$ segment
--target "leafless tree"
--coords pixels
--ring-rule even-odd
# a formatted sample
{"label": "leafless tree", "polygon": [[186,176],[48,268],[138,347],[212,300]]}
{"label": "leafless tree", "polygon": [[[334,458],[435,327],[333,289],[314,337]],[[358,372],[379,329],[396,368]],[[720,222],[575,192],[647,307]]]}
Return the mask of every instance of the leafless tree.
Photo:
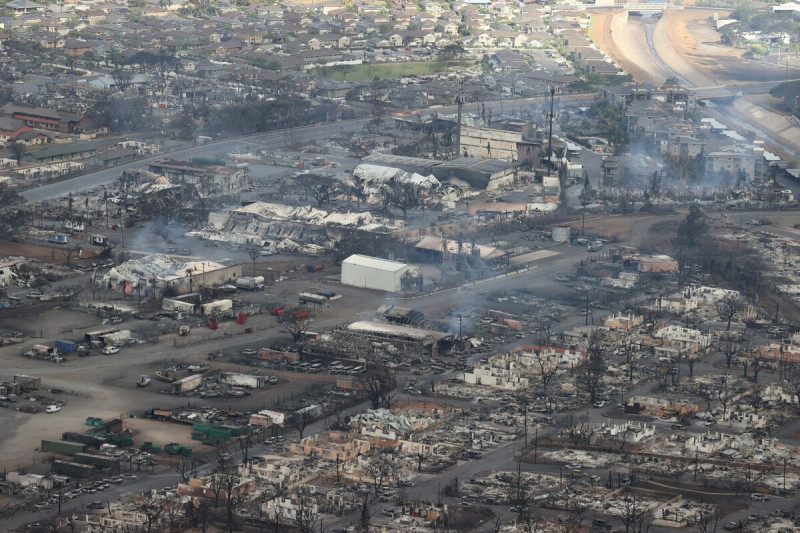
{"label": "leafless tree", "polygon": [[730,331],[731,322],[745,307],[744,301],[737,295],[732,293],[729,293],[717,302],[717,310],[721,318],[727,322],[726,331]]}
{"label": "leafless tree", "polygon": [[132,84],[133,72],[128,70],[120,69],[116,69],[111,72],[112,78],[117,89],[124,94],[131,85]]}
{"label": "leafless tree", "polygon": [[140,511],[145,517],[145,527],[146,533],[152,533],[159,530],[155,529],[161,520],[162,514],[164,513],[165,509],[160,500],[156,500],[150,493],[139,495],[135,503],[136,507],[136,510]]}
{"label": "leafless tree", "polygon": [[582,527],[582,523],[587,517],[590,508],[586,505],[577,501],[577,503],[573,504],[570,511],[571,522],[575,524],[578,528]]}
{"label": "leafless tree", "polygon": [[711,412],[711,402],[717,399],[718,392],[716,388],[716,382],[709,383],[700,383],[695,390],[695,394],[701,398],[706,401],[707,407],[707,411]]}
{"label": "leafless tree", "polygon": [[235,511],[241,504],[248,489],[242,484],[242,480],[235,465],[228,459],[219,461],[214,472],[211,476],[212,482],[211,488],[215,496],[215,501],[219,504],[220,498],[224,504],[226,529],[231,533],[236,529],[236,518]]}
{"label": "leafless tree", "polygon": [[360,533],[369,533],[371,520],[374,512],[372,508],[370,495],[369,492],[365,493],[363,498],[358,505],[359,513],[358,527]]}
{"label": "leafless tree", "polygon": [[578,415],[574,413],[567,413],[560,416],[556,419],[556,427],[576,445],[584,441],[588,441],[594,433],[594,429],[587,415]]}
{"label": "leafless tree", "polygon": [[197,506],[194,512],[196,523],[202,533],[206,533],[211,525],[212,511],[210,503],[203,498]]}
{"label": "leafless tree", "polygon": [[381,455],[371,457],[368,471],[373,481],[373,488],[375,497],[378,497],[386,482],[391,480],[395,472],[395,466],[391,458]]}
{"label": "leafless tree", "polygon": [[62,253],[66,261],[67,266],[71,266],[71,261],[74,255],[80,253],[80,247],[73,245],[68,245],[62,249]]}
{"label": "leafless tree", "polygon": [[358,385],[372,405],[373,410],[381,407],[390,408],[395,395],[396,379],[389,369],[380,370],[374,369],[357,376],[357,381]]}
{"label": "leafless tree", "polygon": [[590,332],[588,340],[587,350],[590,356],[590,358],[594,358],[602,356],[603,348],[603,337],[600,329],[595,328]]}
{"label": "leafless tree", "polygon": [[171,495],[161,499],[161,504],[164,509],[164,514],[168,524],[168,531],[175,531],[185,519],[185,510],[178,495]]}
{"label": "leafless tree", "polygon": [[292,423],[293,427],[297,430],[299,434],[299,438],[302,439],[306,428],[312,417],[309,411],[302,409],[295,412],[292,417]]}
{"label": "leafless tree", "polygon": [[549,365],[539,348],[534,351],[534,359],[537,365],[538,372],[542,386],[542,392],[545,398],[547,397],[548,386],[557,373],[557,365],[553,364]]}
{"label": "leafless tree", "polygon": [[753,408],[756,415],[763,406],[764,406],[765,402],[765,396],[766,388],[761,385],[756,385],[749,390],[749,391],[743,398],[747,403],[749,405]]}
{"label": "leafless tree", "polygon": [[548,318],[537,320],[536,325],[536,340],[537,344],[542,345],[549,345],[552,335],[553,325],[553,321]]}
{"label": "leafless tree", "polygon": [[607,368],[605,361],[601,355],[591,355],[589,359],[579,366],[576,371],[576,379],[577,385],[585,391],[589,395],[590,403],[594,404],[602,388],[602,381]]}
{"label": "leafless tree", "polygon": [[721,513],[715,509],[713,512],[707,513],[700,516],[695,523],[697,527],[696,533],[716,533],[717,531],[719,521],[721,517]]}
{"label": "leafless tree", "polygon": [[522,513],[524,515],[519,518],[518,523],[524,533],[538,533],[542,532],[546,522],[545,517],[540,513],[538,509],[532,509]]}
{"label": "leafless tree", "polygon": [[250,449],[253,445],[252,439],[253,433],[253,427],[245,427],[241,435],[240,434],[237,438],[242,457],[242,463],[247,464],[248,462]]}
{"label": "leafless tree", "polygon": [[796,363],[792,363],[787,372],[785,381],[783,382],[798,399],[797,407],[800,411],[800,364]]}
{"label": "leafless tree", "polygon": [[493,533],[501,533],[503,524],[503,519],[502,515],[497,515],[492,525],[492,529]]}
{"label": "leafless tree", "polygon": [[180,475],[182,482],[188,483],[190,479],[195,477],[197,474],[197,460],[194,456],[188,457],[180,454],[177,458],[176,469]]}
{"label": "leafless tree", "polygon": [[626,533],[647,533],[651,527],[654,517],[650,508],[643,504],[642,499],[635,494],[626,494],[622,500],[622,504],[614,515],[617,518],[622,521]]}
{"label": "leafless tree", "polygon": [[[283,322],[281,332],[290,334],[294,342],[299,342],[308,330],[310,326],[310,320],[306,318],[293,318]],[[294,313],[291,311],[287,311],[287,313]]]}
{"label": "leafless tree", "polygon": [[716,390],[717,398],[723,409],[723,416],[725,416],[729,402],[732,400],[734,394],[734,390],[729,380],[732,379],[725,375],[720,375],[715,381],[714,389]]}
{"label": "leafless tree", "polygon": [[299,533],[316,533],[319,528],[320,519],[318,513],[313,506],[311,506],[307,500],[307,498],[301,495],[302,496],[298,496],[298,504],[293,525],[298,529]]}
{"label": "leafless tree", "polygon": [[751,358],[750,364],[752,371],[753,381],[757,383],[759,374],[763,366],[764,362],[765,362],[763,358],[756,354]]}

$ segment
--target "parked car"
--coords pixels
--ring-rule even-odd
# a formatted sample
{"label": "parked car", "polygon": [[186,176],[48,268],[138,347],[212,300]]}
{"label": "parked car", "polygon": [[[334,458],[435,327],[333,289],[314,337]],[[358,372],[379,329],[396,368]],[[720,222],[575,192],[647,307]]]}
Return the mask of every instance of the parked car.
{"label": "parked car", "polygon": [[48,405],[45,409],[46,414],[47,413],[55,413],[60,411],[61,407],[57,405]]}
{"label": "parked car", "polygon": [[42,297],[42,293],[37,291],[33,291],[26,294],[27,298],[32,299],[39,299]]}
{"label": "parked car", "polygon": [[119,347],[111,345],[112,346],[107,346],[103,349],[102,353],[105,355],[110,355],[114,354],[119,353],[120,349]]}

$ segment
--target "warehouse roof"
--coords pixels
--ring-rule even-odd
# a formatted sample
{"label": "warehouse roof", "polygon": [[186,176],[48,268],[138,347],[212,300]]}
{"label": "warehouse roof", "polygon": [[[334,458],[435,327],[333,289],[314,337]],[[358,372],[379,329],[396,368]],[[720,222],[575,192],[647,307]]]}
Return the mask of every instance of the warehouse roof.
{"label": "warehouse roof", "polygon": [[376,322],[364,321],[359,321],[353,323],[348,326],[348,330],[359,333],[363,333],[422,341],[429,340],[439,342],[446,340],[452,340],[453,334],[396,324],[388,324]]}
{"label": "warehouse roof", "polygon": [[489,173],[493,174],[515,168],[516,164],[512,162],[498,160],[494,159],[476,158],[471,158],[461,157],[443,163],[439,168],[454,170],[469,170],[484,173]]}
{"label": "warehouse roof", "polygon": [[189,271],[195,275],[220,269],[227,267],[225,265],[211,261],[191,261],[185,262],[164,254],[151,254],[135,259],[129,260],[108,271],[103,278],[103,283],[107,284],[112,280],[127,280],[134,284],[141,282],[146,283],[154,278],[165,281],[170,281],[186,277]]}
{"label": "warehouse roof", "polygon": [[354,254],[343,261],[342,264],[348,264],[366,267],[389,272],[397,272],[407,267],[408,265],[401,262],[389,260],[356,254]]}

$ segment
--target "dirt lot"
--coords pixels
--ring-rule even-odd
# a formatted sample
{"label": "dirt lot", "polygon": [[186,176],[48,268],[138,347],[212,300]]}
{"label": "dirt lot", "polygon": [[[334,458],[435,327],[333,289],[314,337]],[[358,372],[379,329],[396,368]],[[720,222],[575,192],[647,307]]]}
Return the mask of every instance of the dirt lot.
{"label": "dirt lot", "polygon": [[655,58],[649,53],[642,18],[628,17],[626,12],[621,10],[605,11],[592,13],[591,37],[598,46],[602,50],[612,58],[627,72],[631,73],[637,81],[645,83],[661,84],[670,76],[669,72],[661,66]]}
{"label": "dirt lot", "polygon": [[[633,215],[608,217],[604,216],[597,217],[593,215],[592,217],[587,217],[585,224],[585,230],[587,234],[604,235],[608,237],[615,236],[617,240],[635,246],[652,239],[650,228],[655,225],[664,225],[670,220],[677,220],[683,215],[677,215],[673,217],[659,217],[647,215]],[[580,233],[582,223],[578,221],[569,225]]]}
{"label": "dirt lot", "polygon": [[[675,72],[697,86],[717,86],[732,81],[763,81],[784,79],[786,72],[785,66],[780,68],[768,63],[749,60],[742,57],[744,50],[723,46],[720,42],[720,35],[713,26],[713,15],[717,12],[722,19],[727,15],[726,10],[667,10],[655,24],[653,43],[661,59]],[[644,27],[654,22],[654,18],[628,17],[624,11],[605,11],[593,13],[591,36],[600,48],[616,61],[638,81],[646,83],[660,83],[672,74],[652,54],[647,44]],[[800,69],[790,68],[789,77],[800,77]]]}
{"label": "dirt lot", "polygon": [[[63,247],[56,245],[50,246],[25,243],[19,243],[6,240],[0,240],[0,257],[21,256],[49,263],[66,264],[66,258]],[[77,253],[71,257],[72,264],[79,264],[91,261],[94,254],[90,257],[79,258]]]}
{"label": "dirt lot", "polygon": [[[776,80],[783,80],[786,75],[785,65],[781,67],[760,61],[749,60],[743,57],[744,50],[723,46],[720,42],[720,35],[713,27],[713,14],[718,13],[722,19],[727,13],[719,10],[669,10],[658,24],[654,36],[654,43],[663,60],[676,70],[681,70],[683,62],[690,66],[685,76],[697,86],[720,85],[730,81],[748,82]],[[800,70],[795,67],[789,69],[789,76],[793,78],[800,74]],[[677,57],[670,57],[673,50]],[[666,45],[667,39],[672,46]]]}

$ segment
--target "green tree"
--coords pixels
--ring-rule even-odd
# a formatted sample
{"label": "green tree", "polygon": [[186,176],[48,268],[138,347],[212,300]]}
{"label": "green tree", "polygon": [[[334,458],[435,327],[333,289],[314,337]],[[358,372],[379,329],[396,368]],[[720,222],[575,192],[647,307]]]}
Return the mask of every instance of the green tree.
{"label": "green tree", "polygon": [[708,223],[702,210],[696,205],[692,205],[689,212],[684,220],[680,224],[677,231],[677,239],[679,244],[693,247],[708,230]]}
{"label": "green tree", "polygon": [[383,191],[385,204],[394,206],[402,210],[403,214],[403,218],[406,218],[408,209],[419,207],[422,203],[419,189],[411,183],[402,183],[394,182]]}
{"label": "green tree", "polygon": [[440,50],[437,55],[439,60],[445,61],[449,61],[461,59],[466,53],[466,49],[462,45],[458,44],[449,44]]}

